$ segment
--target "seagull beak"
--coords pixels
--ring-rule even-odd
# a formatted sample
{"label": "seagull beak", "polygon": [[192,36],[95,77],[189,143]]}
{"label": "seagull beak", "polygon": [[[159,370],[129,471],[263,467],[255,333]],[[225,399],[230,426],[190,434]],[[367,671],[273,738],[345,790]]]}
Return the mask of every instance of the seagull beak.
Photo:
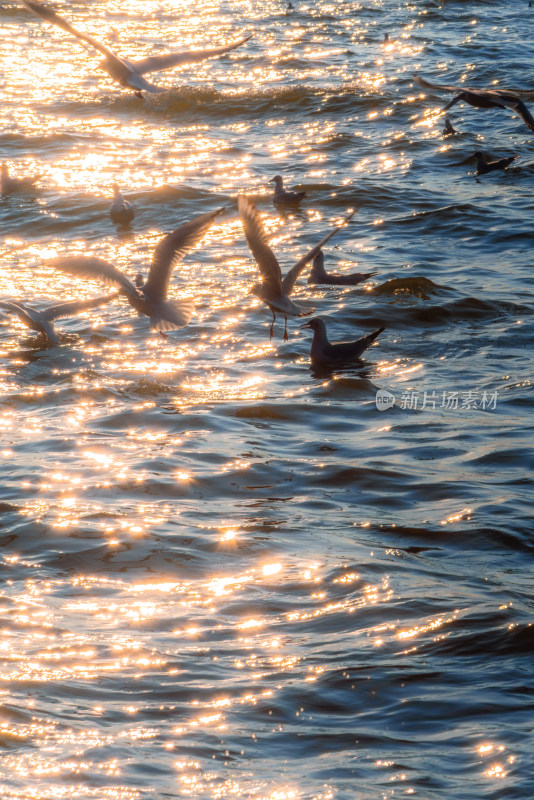
{"label": "seagull beak", "polygon": [[311,328],[312,326],[310,321],[307,322],[299,326],[301,330],[302,329],[307,328]]}

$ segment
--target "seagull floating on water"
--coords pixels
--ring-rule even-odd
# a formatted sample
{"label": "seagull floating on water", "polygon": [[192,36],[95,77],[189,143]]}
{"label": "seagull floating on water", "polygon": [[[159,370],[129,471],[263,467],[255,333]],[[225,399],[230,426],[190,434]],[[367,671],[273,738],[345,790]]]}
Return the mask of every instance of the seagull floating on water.
{"label": "seagull floating on water", "polygon": [[355,285],[364,281],[376,274],[376,271],[365,273],[352,273],[345,275],[339,275],[326,272],[324,266],[324,254],[320,249],[313,259],[312,268],[308,280],[308,284],[339,285]]}
{"label": "seagull floating on water", "polygon": [[83,311],[95,308],[108,302],[116,296],[117,291],[109,294],[84,300],[71,301],[55,305],[40,311],[18,301],[12,302],[0,301],[0,307],[9,313],[17,315],[23,324],[43,335],[44,339],[58,345],[59,340],[52,323],[56,319],[74,316]]}
{"label": "seagull floating on water", "polygon": [[302,191],[298,192],[291,191],[287,191],[284,189],[282,176],[277,175],[268,182],[274,182],[275,185],[273,199],[273,203],[280,205],[297,205],[305,197],[306,192]]}
{"label": "seagull floating on water", "polygon": [[481,175],[496,170],[505,170],[518,156],[505,157],[495,160],[491,160],[487,153],[480,151],[476,151],[472,157],[477,159],[477,175]]}
{"label": "seagull floating on water", "polygon": [[6,164],[2,164],[0,168],[0,195],[6,195],[21,192],[25,192],[33,190],[37,181],[39,180],[39,177],[34,177],[14,178],[9,176],[9,171]]}
{"label": "seagull floating on water", "polygon": [[160,93],[168,90],[150,83],[143,78],[145,74],[171,68],[180,65],[192,64],[227,53],[242,45],[251,38],[251,34],[230,45],[202,50],[184,51],[149,57],[139,61],[132,61],[116,56],[105,46],[98,42],[88,35],[77,30],[49,6],[35,0],[20,0],[25,7],[48,22],[56,25],[74,36],[91,48],[96,50],[103,55],[104,59],[99,65],[112,79],[119,83],[122,87],[132,89],[137,96],[142,98],[141,92]]}
{"label": "seagull floating on water", "polygon": [[69,274],[99,280],[117,287],[119,291],[138,312],[149,317],[151,331],[159,331],[160,335],[166,338],[164,331],[175,330],[187,325],[194,311],[194,304],[190,299],[167,300],[169,284],[173,269],[194,246],[199,243],[214,220],[225,208],[221,208],[214,212],[210,212],[197,217],[168,234],[159,242],[155,249],[148,277],[145,283],[142,273],[137,273],[134,284],[112,264],[99,258],[82,256],[64,257],[48,261],[49,265]]}
{"label": "seagull floating on water", "polygon": [[445,124],[442,133],[445,136],[456,135],[457,131],[456,130],[453,126],[449,118],[447,116],[445,119]]}
{"label": "seagull floating on water", "polygon": [[306,316],[312,313],[314,309],[297,304],[290,299],[290,295],[301,272],[314,257],[323,245],[342,227],[352,218],[353,213],[340,225],[330,232],[302,258],[295,264],[283,278],[280,267],[276,257],[268,243],[267,236],[260,217],[254,204],[249,198],[242,195],[238,196],[238,209],[242,220],[247,243],[257,263],[263,280],[252,287],[252,292],[265,302],[273,314],[273,319],[270,331],[270,339],[273,335],[273,328],[277,313],[283,314],[285,319],[284,341],[288,340],[287,327],[287,316]]}
{"label": "seagull floating on water", "polygon": [[129,225],[134,218],[135,214],[131,203],[124,198],[119,188],[118,184],[114,183],[112,187],[114,194],[114,198],[109,211],[111,220],[116,224],[124,226]]}
{"label": "seagull floating on water", "polygon": [[422,87],[443,91],[460,93],[441,110],[445,112],[458,102],[463,101],[476,108],[484,109],[493,108],[510,109],[520,116],[530,130],[534,132],[534,118],[522,100],[517,94],[503,90],[482,90],[457,86],[434,84],[415,74],[414,79]]}
{"label": "seagull floating on water", "polygon": [[319,317],[314,317],[303,325],[302,328],[311,328],[314,332],[310,356],[312,365],[321,367],[345,363],[359,359],[366,350],[386,328],[382,327],[370,334],[355,341],[336,343],[329,343],[325,321]]}

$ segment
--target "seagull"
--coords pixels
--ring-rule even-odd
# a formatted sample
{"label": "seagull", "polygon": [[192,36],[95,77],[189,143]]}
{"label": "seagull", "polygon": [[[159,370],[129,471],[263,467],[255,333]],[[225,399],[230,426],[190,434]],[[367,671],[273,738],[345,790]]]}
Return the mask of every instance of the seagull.
{"label": "seagull", "polygon": [[19,192],[25,192],[30,191],[35,188],[35,184],[39,179],[39,177],[35,177],[13,178],[9,176],[8,168],[6,164],[2,164],[0,168],[0,195],[6,195]]}
{"label": "seagull", "polygon": [[481,175],[496,170],[505,169],[519,156],[504,157],[497,160],[490,160],[488,154],[482,151],[477,151],[471,156],[477,159],[477,175]]}
{"label": "seagull", "polygon": [[509,108],[520,116],[530,130],[534,132],[534,118],[526,106],[517,94],[503,90],[482,90],[456,86],[434,84],[415,74],[414,78],[417,83],[423,87],[443,91],[460,93],[441,110],[445,112],[458,102],[463,101],[476,108],[486,109],[491,108]]}
{"label": "seagull", "polygon": [[344,363],[359,359],[364,352],[386,328],[382,327],[374,332],[355,341],[336,343],[329,343],[325,321],[319,317],[314,317],[303,325],[302,328],[311,328],[314,333],[310,354],[312,366],[330,366]]}
{"label": "seagull", "polygon": [[203,214],[184,224],[161,239],[155,249],[147,281],[140,272],[135,277],[135,285],[120,271],[112,264],[99,258],[83,256],[62,257],[48,261],[49,265],[68,274],[99,280],[117,287],[119,291],[138,312],[149,317],[151,331],[158,331],[163,338],[167,338],[165,331],[178,329],[187,325],[194,311],[194,304],[190,299],[167,300],[169,284],[173,269],[193,247],[199,243],[214,220],[225,208],[221,208],[216,211]]}
{"label": "seagull", "polygon": [[68,22],[54,11],[51,7],[36,0],[21,0],[24,6],[30,11],[47,21],[58,26],[83,42],[90,49],[95,49],[105,57],[99,65],[112,79],[119,83],[122,87],[132,89],[137,97],[142,98],[141,92],[160,93],[168,90],[150,83],[143,78],[144,74],[167,69],[175,66],[195,63],[230,52],[250,39],[252,35],[247,36],[230,45],[202,50],[184,51],[149,57],[140,61],[132,61],[116,56],[105,46],[101,44],[88,35],[77,30]]}
{"label": "seagull", "polygon": [[117,291],[109,294],[84,300],[71,301],[55,305],[41,311],[20,302],[14,302],[0,301],[0,308],[10,313],[17,315],[23,324],[41,334],[47,340],[58,345],[59,340],[52,323],[56,319],[74,316],[83,311],[98,307],[108,302],[116,296]]}
{"label": "seagull", "polygon": [[290,295],[301,272],[314,257],[323,245],[342,227],[352,218],[354,212],[348,216],[345,222],[335,228],[329,233],[289,270],[283,279],[279,264],[267,241],[267,236],[260,217],[253,202],[244,195],[239,195],[238,200],[238,209],[243,225],[247,243],[257,263],[263,280],[252,287],[252,292],[265,302],[273,314],[273,319],[270,331],[270,336],[272,340],[274,323],[276,319],[276,313],[284,314],[285,320],[284,342],[288,340],[287,327],[287,315],[300,316],[306,316],[312,313],[314,309],[297,304],[290,299]]}
{"label": "seagull", "polygon": [[287,191],[284,189],[282,176],[277,175],[268,182],[274,182],[275,185],[273,199],[273,203],[281,205],[297,205],[305,197],[306,193],[303,191],[299,192]]}
{"label": "seagull", "polygon": [[449,118],[447,116],[445,119],[445,124],[442,132],[443,136],[445,136],[456,135],[457,131],[456,130],[453,126]]}
{"label": "seagull", "polygon": [[109,211],[111,220],[116,224],[124,226],[128,226],[133,219],[135,214],[131,203],[125,200],[119,188],[118,184],[114,183],[112,187],[114,194],[114,198]]}
{"label": "seagull", "polygon": [[338,275],[326,272],[324,268],[324,254],[320,249],[314,257],[310,274],[308,278],[308,284],[346,285],[355,285],[366,280],[376,274],[376,271],[365,273],[353,273],[345,275]]}

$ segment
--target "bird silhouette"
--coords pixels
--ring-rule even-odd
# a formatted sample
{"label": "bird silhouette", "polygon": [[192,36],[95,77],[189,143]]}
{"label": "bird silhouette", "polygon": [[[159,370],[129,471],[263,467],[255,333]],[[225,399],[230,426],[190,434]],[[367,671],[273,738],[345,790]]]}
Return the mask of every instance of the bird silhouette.
{"label": "bird silhouette", "polygon": [[416,74],[413,79],[421,86],[439,91],[458,92],[457,96],[442,109],[444,113],[458,102],[463,101],[476,108],[484,109],[495,108],[509,109],[518,114],[530,130],[534,132],[534,118],[522,100],[517,94],[503,90],[482,90],[458,86],[435,84],[430,82]]}
{"label": "bird silhouette", "polygon": [[194,311],[194,302],[185,299],[167,300],[170,279],[174,268],[182,259],[203,237],[214,220],[225,209],[221,208],[214,212],[210,212],[197,217],[168,234],[161,239],[155,249],[148,277],[145,283],[142,273],[137,273],[134,284],[119,270],[112,264],[99,258],[82,256],[64,257],[51,260],[47,264],[68,274],[99,280],[117,287],[119,291],[139,314],[148,316],[150,320],[150,330],[159,332],[166,339],[165,331],[178,329],[187,325]]}
{"label": "bird silhouette", "polygon": [[449,118],[447,116],[445,119],[445,124],[442,133],[445,136],[455,135],[457,132],[455,128],[453,126]]}
{"label": "bird silhouette", "polygon": [[109,211],[112,222],[122,226],[128,226],[134,218],[135,213],[131,203],[124,198],[119,188],[118,184],[114,183],[112,187],[114,194],[114,198]]}
{"label": "bird silhouette", "polygon": [[125,88],[132,89],[137,97],[142,97],[141,92],[158,93],[168,90],[150,83],[144,79],[143,75],[177,66],[195,63],[230,52],[244,43],[251,38],[251,34],[230,45],[202,50],[189,50],[154,56],[138,61],[132,61],[116,56],[111,50],[88,35],[77,30],[72,25],[49,6],[35,0],[20,0],[26,8],[46,21],[58,26],[78,39],[91,49],[95,49],[105,57],[99,65],[111,78]]}
{"label": "bird silhouette", "polygon": [[332,273],[326,273],[324,266],[324,254],[320,249],[313,258],[312,267],[308,280],[308,284],[339,285],[356,285],[366,280],[376,274],[376,271],[364,273],[357,272],[344,275],[339,275]]}
{"label": "bird silhouette", "polygon": [[382,327],[370,334],[354,341],[335,343],[331,343],[328,338],[326,325],[323,319],[319,317],[314,317],[300,327],[305,328],[311,328],[314,333],[311,348],[310,357],[312,365],[322,367],[345,363],[359,359],[365,351],[386,328]]}
{"label": "bird silhouette", "polygon": [[273,182],[275,183],[273,198],[273,202],[278,205],[288,205],[290,206],[298,204],[305,197],[306,192],[302,191],[300,192],[288,191],[284,189],[283,180],[282,176],[277,175],[268,182]]}
{"label": "bird silhouette", "polygon": [[491,160],[487,153],[480,151],[476,151],[472,157],[477,159],[477,175],[481,175],[493,171],[506,169],[518,156],[505,157],[495,160]]}
{"label": "bird silhouette", "polygon": [[84,300],[69,301],[49,307],[40,311],[19,301],[0,301],[0,308],[19,317],[22,323],[27,327],[40,333],[45,339],[55,344],[60,343],[52,322],[57,319],[74,316],[82,312],[102,305],[117,296],[117,291],[109,294]]}
{"label": "bird silhouette", "polygon": [[265,302],[272,312],[274,318],[269,332],[272,339],[276,312],[284,315],[285,321],[284,340],[288,340],[287,329],[287,315],[305,316],[313,312],[313,308],[309,308],[296,303],[289,297],[300,274],[321,248],[344,224],[350,220],[353,214],[348,217],[343,224],[338,226],[330,232],[288,271],[284,278],[277,259],[268,243],[267,236],[260,217],[254,204],[249,198],[241,195],[238,198],[238,208],[243,224],[247,243],[256,261],[262,277],[262,281],[252,287],[252,292]]}

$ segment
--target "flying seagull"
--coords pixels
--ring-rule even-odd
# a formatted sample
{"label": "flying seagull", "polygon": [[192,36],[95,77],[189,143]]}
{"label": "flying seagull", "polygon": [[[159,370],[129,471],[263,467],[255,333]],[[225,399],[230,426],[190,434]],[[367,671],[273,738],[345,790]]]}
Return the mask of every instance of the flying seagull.
{"label": "flying seagull", "polygon": [[333,273],[326,273],[324,266],[324,254],[320,249],[314,257],[311,270],[308,279],[308,284],[337,285],[355,285],[366,280],[376,274],[376,271],[365,273],[352,273],[344,275],[340,275]]}
{"label": "flying seagull", "polygon": [[303,325],[302,328],[311,328],[314,333],[310,354],[312,366],[330,366],[345,363],[359,359],[365,351],[386,328],[382,327],[374,332],[355,341],[336,343],[329,343],[325,322],[320,317],[314,317]]}
{"label": "flying seagull", "polygon": [[85,300],[71,301],[55,305],[41,311],[20,302],[12,302],[0,301],[0,308],[10,313],[17,315],[24,325],[42,334],[45,339],[55,344],[59,343],[53,324],[53,320],[77,315],[79,313],[102,305],[114,298],[118,292],[114,292],[109,294],[92,298]]}
{"label": "flying seagull", "polygon": [[194,311],[194,302],[185,299],[167,300],[170,279],[174,268],[192,248],[200,242],[217,215],[225,209],[221,208],[214,212],[210,212],[197,217],[168,234],[159,242],[155,249],[147,281],[140,272],[135,277],[135,285],[111,263],[96,257],[78,256],[57,258],[47,262],[51,266],[74,276],[99,280],[117,287],[134,309],[149,317],[151,331],[159,331],[160,335],[166,338],[164,331],[175,330],[187,325]]}
{"label": "flying seagull", "polygon": [[99,65],[110,77],[125,88],[132,89],[137,97],[142,97],[141,92],[160,93],[168,90],[147,82],[142,75],[149,73],[169,69],[175,66],[196,63],[212,57],[220,56],[238,47],[250,39],[251,34],[230,45],[202,50],[184,51],[149,57],[139,61],[132,61],[116,56],[105,46],[101,44],[88,35],[77,30],[68,22],[54,11],[51,7],[36,0],[20,0],[25,7],[48,22],[56,25],[80,40],[90,49],[95,49],[105,57]]}
{"label": "flying seagull", "polygon": [[118,184],[114,183],[112,187],[114,194],[114,198],[109,211],[112,222],[122,226],[128,226],[133,219],[135,214],[131,203],[124,198],[119,188]]}
{"label": "flying seagull", "polygon": [[293,206],[299,203],[305,197],[306,192],[302,191],[298,192],[284,190],[282,175],[277,175],[268,182],[274,182],[275,185],[273,199],[273,203],[280,205]]}
{"label": "flying seagull", "polygon": [[275,255],[268,244],[267,237],[261,219],[253,202],[241,194],[238,198],[238,208],[244,228],[247,243],[256,261],[262,277],[262,281],[252,287],[252,292],[265,302],[273,314],[273,319],[270,331],[270,338],[272,338],[276,313],[283,314],[285,319],[284,341],[288,339],[287,330],[287,315],[306,316],[313,313],[313,309],[297,304],[290,299],[290,295],[301,272],[314,257],[323,245],[347,222],[352,218],[353,214],[349,215],[343,223],[332,230],[302,258],[282,277],[280,266]]}
{"label": "flying seagull", "polygon": [[435,84],[415,74],[414,79],[421,87],[442,91],[457,93],[459,94],[442,109],[443,113],[460,101],[464,101],[474,107],[483,109],[494,108],[510,109],[520,116],[530,130],[534,132],[534,118],[522,100],[517,94],[503,90],[482,90],[458,86]]}
{"label": "flying seagull", "polygon": [[471,156],[477,159],[477,175],[487,174],[489,172],[496,170],[505,170],[518,156],[505,157],[495,160],[491,160],[487,153],[483,151],[477,151]]}

